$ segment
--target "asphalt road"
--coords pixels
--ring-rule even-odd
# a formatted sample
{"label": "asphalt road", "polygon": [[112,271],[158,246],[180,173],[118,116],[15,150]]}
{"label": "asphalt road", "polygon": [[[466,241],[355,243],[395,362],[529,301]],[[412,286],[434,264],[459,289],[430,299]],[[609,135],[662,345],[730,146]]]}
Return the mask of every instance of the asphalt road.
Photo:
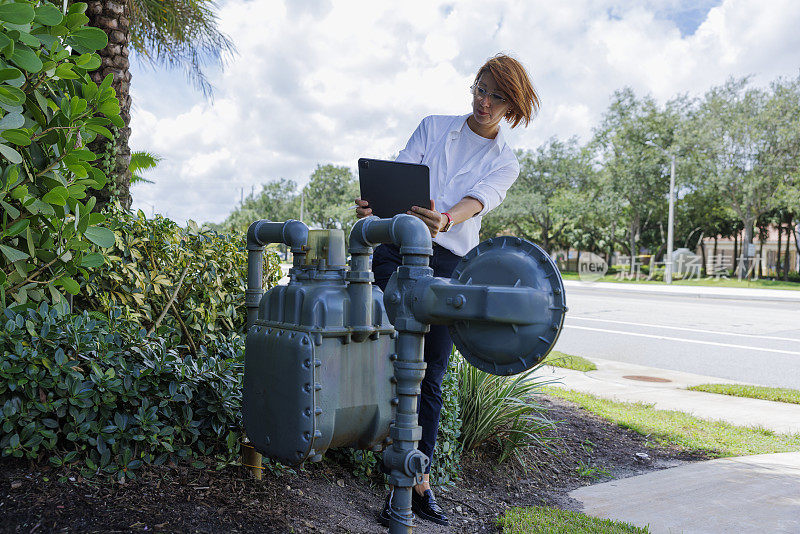
{"label": "asphalt road", "polygon": [[703,299],[673,296],[624,294],[605,291],[596,287],[579,288],[569,287],[566,294],[569,310],[555,350],[588,358],[595,357],[737,380],[766,386],[800,388],[800,303]]}

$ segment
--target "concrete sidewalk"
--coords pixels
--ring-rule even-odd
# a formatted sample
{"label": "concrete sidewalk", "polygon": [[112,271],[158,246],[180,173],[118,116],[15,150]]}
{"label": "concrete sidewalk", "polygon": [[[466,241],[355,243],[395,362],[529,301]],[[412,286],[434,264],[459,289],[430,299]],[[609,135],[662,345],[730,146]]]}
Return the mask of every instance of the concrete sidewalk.
{"label": "concrete sidewalk", "polygon": [[568,495],[583,503],[583,514],[628,522],[641,527],[648,526],[652,534],[693,534],[788,533],[797,534],[800,530],[800,452],[720,459],[682,466],[577,489]]}
{"label": "concrete sidewalk", "polygon": [[[568,495],[582,503],[582,511],[589,515],[624,521],[640,526],[649,526],[651,533],[741,533],[745,532],[800,533],[800,452],[730,458],[690,464],[577,489]],[[796,405],[688,391],[684,387],[705,383],[733,383],[728,380],[607,360],[593,359],[599,370],[586,373],[551,367],[554,377],[562,377],[560,386],[617,400],[650,403],[659,409],[683,411],[702,418],[722,420],[738,425],[763,427],[782,433],[800,433],[800,405]]]}
{"label": "concrete sidewalk", "polygon": [[563,280],[568,292],[571,289],[582,291],[588,291],[643,294],[655,294],[665,296],[719,299],[800,303],[800,290],[763,289],[759,288],[739,288],[704,286],[675,285],[622,282],[586,282],[575,280]]}

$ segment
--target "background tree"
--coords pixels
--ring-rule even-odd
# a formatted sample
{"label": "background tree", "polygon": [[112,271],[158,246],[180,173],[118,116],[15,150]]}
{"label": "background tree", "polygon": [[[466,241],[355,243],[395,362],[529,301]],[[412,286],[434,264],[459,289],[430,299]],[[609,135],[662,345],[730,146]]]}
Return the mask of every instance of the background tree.
{"label": "background tree", "polygon": [[90,25],[101,29],[108,35],[108,46],[99,51],[102,61],[101,67],[91,75],[97,84],[108,74],[113,74],[112,86],[116,93],[124,126],[115,131],[113,140],[99,140],[90,147],[96,154],[105,154],[105,170],[109,178],[108,186],[96,192],[98,210],[115,196],[126,209],[131,205],[129,168],[131,153],[128,143],[130,135],[130,112],[131,108],[129,59],[130,47],[150,62],[184,70],[188,76],[207,96],[211,94],[211,86],[202,69],[208,65],[223,66],[227,57],[235,50],[230,38],[218,31],[216,17],[212,10],[213,2],[206,0],[129,0],[125,1],[89,0],[86,14]]}
{"label": "background tree", "polygon": [[622,200],[621,211],[617,216],[618,224],[627,228],[626,245],[631,256],[637,256],[642,238],[648,233],[646,243],[651,247],[661,245],[666,239],[666,233],[660,230],[666,227],[669,181],[669,161],[662,151],[649,144],[654,144],[666,149],[674,144],[675,128],[679,121],[679,116],[675,111],[678,106],[673,104],[660,109],[654,99],[647,97],[639,99],[629,87],[614,93],[611,104],[595,134],[593,145],[597,147],[599,160],[608,176],[607,185],[610,189],[610,193]]}
{"label": "background tree", "polygon": [[583,202],[582,189],[592,172],[588,153],[580,148],[577,139],[573,138],[565,142],[554,138],[534,151],[518,151],[517,155],[520,165],[520,175],[509,190],[502,209],[490,218],[486,231],[505,230],[538,243],[548,252],[563,236],[564,231],[573,219],[575,207]]}
{"label": "background tree", "polygon": [[791,129],[797,127],[797,97],[779,90],[775,86],[770,90],[749,87],[747,78],[729,81],[708,91],[694,118],[694,128],[699,142],[696,150],[700,150],[706,169],[705,175],[709,186],[719,191],[727,204],[743,225],[744,235],[740,254],[746,259],[739,264],[737,272],[741,277],[749,271],[754,225],[759,216],[780,206],[780,196],[775,194],[796,164],[797,144]]}
{"label": "background tree", "polygon": [[297,189],[297,185],[294,181],[285,179],[277,179],[262,185],[262,191],[256,195],[249,195],[240,206],[233,210],[229,216],[220,225],[210,225],[219,230],[227,232],[236,231],[245,231],[253,221],[264,219],[281,222],[291,219],[300,219],[300,195]]}
{"label": "background tree", "polygon": [[358,182],[349,168],[327,164],[318,166],[311,175],[308,184],[303,188],[305,215],[305,221],[310,227],[323,228],[339,228],[344,230],[347,237],[356,220],[353,208],[355,198],[359,197],[359,187]]}

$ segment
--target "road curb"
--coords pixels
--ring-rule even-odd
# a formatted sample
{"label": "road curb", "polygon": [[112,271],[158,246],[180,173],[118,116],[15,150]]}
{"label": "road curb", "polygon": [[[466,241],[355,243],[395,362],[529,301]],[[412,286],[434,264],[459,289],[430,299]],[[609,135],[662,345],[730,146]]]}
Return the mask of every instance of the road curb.
{"label": "road curb", "polygon": [[572,280],[564,280],[564,286],[569,289],[575,289],[587,291],[595,290],[605,292],[663,296],[705,299],[757,301],[770,302],[800,303],[800,291],[769,289],[730,288],[718,288],[708,287],[700,288],[688,286],[650,286],[608,282],[587,282]]}

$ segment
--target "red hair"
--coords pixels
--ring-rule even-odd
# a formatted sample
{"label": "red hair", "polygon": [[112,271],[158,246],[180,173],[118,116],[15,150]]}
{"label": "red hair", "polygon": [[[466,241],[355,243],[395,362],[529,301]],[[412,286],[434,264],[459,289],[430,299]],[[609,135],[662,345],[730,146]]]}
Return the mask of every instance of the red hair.
{"label": "red hair", "polygon": [[475,78],[476,84],[483,73],[489,72],[493,77],[498,87],[507,96],[510,105],[505,117],[513,129],[522,121],[526,127],[540,107],[540,100],[532,85],[526,70],[516,59],[504,54],[498,54],[487,61],[480,69]]}

